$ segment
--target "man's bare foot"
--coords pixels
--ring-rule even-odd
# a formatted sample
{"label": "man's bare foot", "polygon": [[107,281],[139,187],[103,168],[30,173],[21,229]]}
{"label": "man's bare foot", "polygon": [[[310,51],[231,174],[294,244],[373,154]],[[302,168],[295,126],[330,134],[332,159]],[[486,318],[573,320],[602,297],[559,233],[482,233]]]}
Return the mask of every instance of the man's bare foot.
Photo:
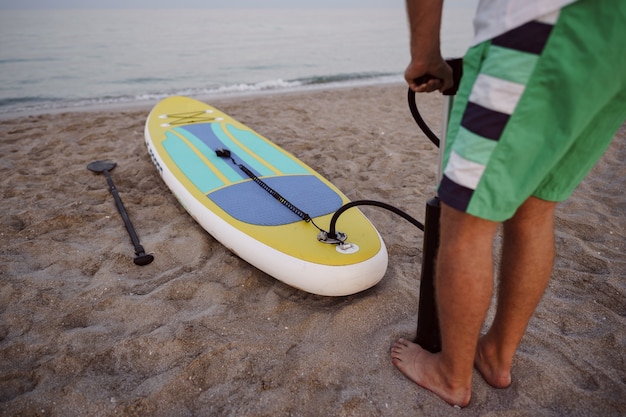
{"label": "man's bare foot", "polygon": [[452,405],[464,407],[469,404],[471,396],[471,379],[468,385],[464,384],[462,386],[451,382],[449,378],[440,371],[438,359],[439,355],[433,354],[425,350],[418,345],[402,338],[396,341],[391,349],[391,355],[393,364],[407,377],[418,385],[431,391],[447,402]]}
{"label": "man's bare foot", "polygon": [[475,366],[487,383],[493,387],[502,389],[507,388],[511,385],[511,365],[510,361],[499,360],[496,348],[492,346],[486,341],[485,336],[479,340],[476,352],[475,361]]}

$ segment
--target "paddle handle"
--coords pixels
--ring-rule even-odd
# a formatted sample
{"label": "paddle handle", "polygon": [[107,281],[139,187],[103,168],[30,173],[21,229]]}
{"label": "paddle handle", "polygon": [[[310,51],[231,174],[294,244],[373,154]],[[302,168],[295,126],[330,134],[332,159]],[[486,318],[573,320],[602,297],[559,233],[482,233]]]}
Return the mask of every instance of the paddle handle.
{"label": "paddle handle", "polygon": [[144,249],[141,245],[138,237],[134,229],[117,190],[110,175],[108,170],[105,170],[104,172],[110,191],[113,196],[118,210],[120,214],[123,219],[125,225],[134,246],[136,255],[141,255],[145,253]]}

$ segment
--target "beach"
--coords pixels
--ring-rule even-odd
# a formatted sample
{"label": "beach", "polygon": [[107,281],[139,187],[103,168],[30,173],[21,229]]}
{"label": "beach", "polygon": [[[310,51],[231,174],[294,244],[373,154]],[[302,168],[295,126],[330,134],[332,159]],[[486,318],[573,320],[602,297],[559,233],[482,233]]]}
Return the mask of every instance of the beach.
{"label": "beach", "polygon": [[[607,152],[570,199],[559,206],[556,217],[557,256],[552,280],[528,328],[514,363],[512,387],[500,391],[492,388],[475,372],[470,406],[460,411],[408,380],[392,365],[388,351],[397,337],[415,338],[424,234],[399,217],[369,206],[362,209],[377,227],[389,250],[389,266],[383,281],[367,291],[346,297],[322,297],[291,288],[247,264],[211,237],[186,212],[161,179],[144,145],[144,125],[150,105],[124,109],[116,108],[17,116],[0,121],[0,415],[5,416],[274,416],[625,416],[626,410],[626,124],[621,127]],[[273,141],[328,178],[352,200],[369,199],[390,203],[423,221],[426,201],[434,196],[439,153],[412,121],[403,83],[215,99],[210,103]],[[103,176],[87,171],[88,162],[107,159],[118,164],[111,174],[144,248],[156,258],[144,267],[133,265],[134,250]],[[420,111],[438,133],[443,99],[437,94],[419,96]],[[494,317],[491,307],[485,325]]]}

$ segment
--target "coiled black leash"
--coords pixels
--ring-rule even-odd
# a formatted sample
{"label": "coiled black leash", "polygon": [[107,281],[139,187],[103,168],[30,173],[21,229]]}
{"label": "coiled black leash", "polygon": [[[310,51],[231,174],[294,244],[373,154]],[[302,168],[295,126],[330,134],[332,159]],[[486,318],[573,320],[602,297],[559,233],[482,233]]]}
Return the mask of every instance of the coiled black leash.
{"label": "coiled black leash", "polygon": [[316,227],[320,232],[326,232],[318,226],[317,226],[309,214],[300,209],[263,181],[244,165],[237,162],[232,156],[230,150],[220,148],[215,151],[217,156],[223,158],[228,158],[251,179],[280,203],[308,223],[309,222]]}
{"label": "coiled black leash", "polygon": [[338,209],[331,218],[329,231],[325,231],[316,224],[308,213],[299,208],[288,200],[253,173],[249,168],[242,164],[237,162],[233,157],[230,150],[221,148],[215,151],[218,157],[230,159],[232,163],[244,172],[247,176],[284,206],[297,215],[306,222],[312,224],[321,232],[318,236],[318,240],[326,243],[339,244],[344,243],[347,238],[346,234],[336,231],[336,223],[340,215],[350,208],[363,205],[374,206],[386,209],[399,215],[423,231],[425,226],[420,222],[405,212],[397,208],[386,203],[372,200],[361,200],[349,202]]}

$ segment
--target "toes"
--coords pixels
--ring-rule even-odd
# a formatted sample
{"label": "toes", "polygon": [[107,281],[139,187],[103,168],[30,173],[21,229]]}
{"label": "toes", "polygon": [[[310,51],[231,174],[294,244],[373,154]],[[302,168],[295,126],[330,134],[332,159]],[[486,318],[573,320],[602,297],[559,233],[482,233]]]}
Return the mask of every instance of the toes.
{"label": "toes", "polygon": [[404,348],[408,347],[410,342],[403,338],[400,338],[395,342],[393,346],[396,347],[400,348]]}
{"label": "toes", "polygon": [[399,343],[394,343],[391,348],[390,350],[393,352],[395,352],[400,351],[403,347],[404,346],[397,344]]}
{"label": "toes", "polygon": [[391,354],[392,358],[396,359],[400,359],[400,357],[402,354],[402,350],[398,348],[392,348],[391,350]]}
{"label": "toes", "polygon": [[410,350],[411,346],[411,342],[410,342],[403,338],[400,338],[393,344],[390,350],[391,356],[394,364],[402,362],[402,357]]}

